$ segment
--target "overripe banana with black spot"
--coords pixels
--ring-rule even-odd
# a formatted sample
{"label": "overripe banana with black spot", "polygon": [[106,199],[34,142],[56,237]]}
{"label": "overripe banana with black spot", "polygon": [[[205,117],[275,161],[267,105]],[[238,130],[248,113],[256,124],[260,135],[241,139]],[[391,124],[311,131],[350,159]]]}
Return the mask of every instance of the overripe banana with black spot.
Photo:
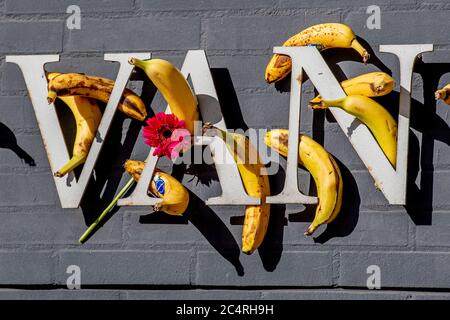
{"label": "overripe banana with black spot", "polygon": [[[324,23],[309,27],[288,39],[283,45],[287,47],[294,46],[304,46],[313,45],[317,46],[319,50],[324,50],[332,48],[352,48],[358,52],[362,57],[365,64],[370,56],[367,50],[359,43],[353,30],[347,25],[339,23]],[[266,67],[265,78],[268,83],[276,82],[284,78],[290,73],[292,64],[290,57],[282,54],[274,54]]]}
{"label": "overripe banana with black spot", "polygon": [[390,113],[382,106],[371,98],[360,95],[352,95],[336,100],[322,100],[318,103],[311,103],[312,108],[317,109],[332,107],[336,107],[340,108],[354,116],[362,122],[368,127],[391,164],[395,168],[396,164],[397,148],[397,123]]}
{"label": "overripe banana with black spot", "polygon": [[[107,103],[109,99],[115,83],[115,81],[100,77],[74,73],[64,73],[52,77],[48,84],[48,95],[47,99],[49,103],[52,103],[56,97],[73,96],[79,96],[91,98]],[[142,121],[147,117],[147,113],[145,105],[139,96],[129,89],[126,88],[123,93],[122,97],[117,108],[122,112],[134,119]]]}
{"label": "overripe banana with black spot", "polygon": [[[148,188],[149,193],[163,200],[161,202],[154,206],[154,211],[162,211],[170,215],[182,215],[187,209],[189,202],[189,194],[187,190],[180,182],[170,175],[156,168]],[[135,181],[139,181],[141,175],[144,169],[145,165],[144,161],[127,160],[124,165],[125,170],[133,177]]]}
{"label": "overripe banana with black spot", "polygon": [[[301,134],[299,138],[299,164],[306,168],[311,174],[315,182],[317,188],[318,204],[316,209],[315,218],[304,234],[308,236],[312,234],[320,225],[331,223],[338,215],[342,207],[343,182],[340,170],[334,158],[319,144],[307,136]],[[265,141],[266,145],[286,157],[288,153],[288,139],[289,131],[286,129],[276,129],[268,132],[265,137]]]}
{"label": "overripe banana with black spot", "polygon": [[73,114],[76,122],[76,135],[73,147],[72,156],[70,160],[54,174],[56,177],[62,177],[86,161],[91,145],[95,138],[96,133],[102,117],[102,115],[99,107],[95,101],[91,99],[78,96],[67,96],[63,97],[57,97],[69,107]]}

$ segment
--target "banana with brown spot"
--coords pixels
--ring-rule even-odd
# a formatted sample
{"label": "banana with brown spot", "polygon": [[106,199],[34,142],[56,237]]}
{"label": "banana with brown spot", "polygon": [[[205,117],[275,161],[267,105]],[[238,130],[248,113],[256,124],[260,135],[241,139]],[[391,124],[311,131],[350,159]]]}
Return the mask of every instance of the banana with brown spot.
{"label": "banana with brown spot", "polygon": [[[93,76],[74,73],[67,73],[63,74],[51,73],[52,76],[48,85],[48,95],[47,99],[49,103],[52,103],[56,97],[73,96],[79,96],[91,98],[107,103],[108,102],[114,86],[115,82],[112,80],[105,78]],[[126,88],[124,91],[118,106],[118,110],[136,120],[143,121],[147,117],[147,113],[145,105],[139,96],[129,89]]]}
{"label": "banana with brown spot", "polygon": [[[361,95],[369,97],[377,97],[384,96],[390,93],[393,89],[395,85],[395,80],[391,76],[384,72],[371,72],[349,79],[345,80],[341,82],[341,86],[347,95]],[[309,102],[312,104],[320,103],[321,99],[323,98],[319,95]]]}
{"label": "banana with brown spot", "polygon": [[[283,46],[287,47],[296,46],[301,46],[316,45],[320,50],[324,50],[332,48],[354,48],[362,57],[365,64],[370,56],[367,50],[359,43],[353,30],[347,25],[339,23],[324,23],[322,24],[314,25],[304,30],[293,36],[284,42]],[[280,54],[274,54],[266,67],[265,78],[268,83],[276,82],[284,78],[290,73],[292,64],[290,57]]]}

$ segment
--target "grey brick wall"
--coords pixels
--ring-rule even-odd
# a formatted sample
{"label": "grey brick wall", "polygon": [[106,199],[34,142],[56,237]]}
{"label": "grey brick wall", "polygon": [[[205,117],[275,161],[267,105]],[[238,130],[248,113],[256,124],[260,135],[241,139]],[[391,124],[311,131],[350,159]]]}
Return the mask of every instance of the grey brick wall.
{"label": "grey brick wall", "polygon": [[[420,0],[309,1],[277,0],[220,1],[216,0],[60,0],[0,0],[0,299],[91,299],[318,299],[450,299],[450,193],[450,150],[449,107],[433,99],[433,90],[450,82],[450,39],[448,35],[450,7],[446,1]],[[331,67],[349,77],[382,68],[399,80],[398,61],[391,55],[378,53],[378,44],[435,43],[435,52],[425,55],[415,69],[411,128],[409,200],[407,206],[390,206],[381,193],[374,188],[372,179],[342,132],[329,114],[302,108],[302,130],[320,141],[341,163],[346,191],[343,211],[335,223],[319,229],[315,238],[304,238],[303,233],[312,218],[313,210],[297,206],[274,205],[266,241],[259,251],[250,256],[240,254],[243,206],[206,207],[202,200],[221,191],[216,180],[209,187],[190,174],[184,174],[183,181],[194,194],[187,217],[176,218],[159,214],[149,215],[149,208],[121,207],[85,245],[78,245],[77,238],[127,179],[120,167],[125,158],[145,158],[148,150],[142,143],[139,125],[118,114],[96,170],[97,174],[80,209],[61,210],[40,134],[21,73],[17,67],[5,63],[5,54],[59,53],[62,61],[48,66],[49,70],[82,72],[114,78],[118,66],[102,61],[103,52],[152,51],[154,56],[168,59],[180,66],[188,49],[206,49],[225,117],[231,127],[276,128],[287,126],[289,94],[286,84],[275,87],[264,83],[263,75],[272,47],[280,44],[290,35],[309,25],[326,21],[338,21],[348,23],[373,49],[376,63],[363,66],[346,50],[325,53]],[[82,13],[81,30],[69,30],[65,27],[66,9],[69,4],[79,4]],[[366,29],[366,7],[375,4],[381,7],[382,30]],[[81,267],[82,290],[66,290],[67,268],[70,264]],[[367,266],[380,265],[382,290],[366,290]],[[166,107],[158,93],[148,104],[156,113]],[[201,180],[214,178],[214,169],[202,167]],[[309,176],[300,171],[300,186],[308,192]],[[313,87],[308,83],[304,87],[304,102],[314,95]],[[382,102],[396,108],[398,93]],[[140,92],[141,82],[131,83]]]}

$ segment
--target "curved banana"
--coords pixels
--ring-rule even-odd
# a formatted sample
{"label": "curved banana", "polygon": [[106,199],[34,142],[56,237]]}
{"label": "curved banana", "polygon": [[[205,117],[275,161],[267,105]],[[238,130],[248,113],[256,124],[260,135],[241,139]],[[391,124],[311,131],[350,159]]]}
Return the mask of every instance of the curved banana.
{"label": "curved banana", "polygon": [[435,96],[436,100],[442,99],[447,105],[450,105],[450,84],[449,84],[447,85],[441,89],[440,89],[435,92]]}
{"label": "curved banana", "polygon": [[256,148],[251,143],[248,138],[241,134],[228,132],[212,127],[208,123],[203,128],[214,132],[208,131],[208,134],[212,134],[221,138],[226,144],[236,163],[246,192],[251,196],[261,198],[261,205],[252,205],[246,206],[244,222],[242,234],[242,252],[246,254],[250,254],[260,246],[264,239],[268,227],[270,212],[270,204],[266,203],[266,197],[270,195],[270,186],[267,171]]}
{"label": "curved banana", "polygon": [[[162,211],[170,215],[182,215],[186,210],[189,203],[189,194],[187,190],[180,182],[170,175],[156,168],[148,189],[149,192],[159,198],[163,199],[161,202],[154,206],[154,211]],[[127,160],[124,165],[125,170],[137,181],[139,180],[145,165],[144,161]]]}
{"label": "curved banana", "polygon": [[102,115],[99,107],[95,101],[88,98],[77,96],[65,96],[63,97],[57,97],[61,100],[69,107],[73,114],[76,122],[76,135],[73,148],[72,157],[64,166],[57,171],[54,175],[58,177],[62,177],[79,165],[84,163],[87,157],[102,117]]}
{"label": "curved banana", "polygon": [[[299,152],[299,163],[307,169],[313,177],[317,188],[317,193],[319,201],[316,210],[315,218],[304,234],[308,236],[312,234],[320,225],[330,223],[336,218],[340,211],[342,204],[343,182],[340,170],[334,158],[319,144],[309,137],[304,135],[300,135]],[[288,137],[289,131],[286,129],[277,129],[267,132],[265,138],[265,144],[282,155],[287,157],[288,151]]]}
{"label": "curved banana", "polygon": [[341,108],[361,121],[368,127],[391,164],[395,168],[396,164],[397,144],[397,124],[393,117],[386,109],[371,98],[359,95],[351,95],[341,99],[335,100],[322,100],[317,104],[311,104],[313,109],[318,109],[330,107],[336,107]]}
{"label": "curved banana", "polygon": [[169,105],[172,113],[179,119],[185,121],[187,130],[194,134],[194,122],[199,119],[199,115],[197,107],[197,100],[188,82],[179,70],[172,64],[165,60],[159,59],[141,60],[133,58],[128,62],[131,64],[142,69],[161,93]]}
{"label": "curved banana", "polygon": [[[391,76],[384,72],[370,72],[341,82],[341,86],[347,95],[361,95],[369,97],[377,97],[386,95],[390,93],[393,89],[395,85],[395,80]],[[319,95],[309,102],[311,103],[320,103],[321,99],[323,98]]]}
{"label": "curved banana", "polygon": [[[48,95],[47,99],[49,103],[52,103],[56,97],[67,96],[81,96],[95,99],[107,103],[109,99],[115,83],[113,80],[100,77],[86,75],[74,73],[59,74],[51,73],[52,77],[49,82],[48,87]],[[139,96],[129,89],[125,89],[119,104],[118,109],[125,114],[137,120],[142,121],[146,118],[147,114],[145,105]]]}
{"label": "curved banana", "polygon": [[[301,46],[316,45],[320,51],[331,48],[354,48],[362,57],[365,64],[370,56],[366,49],[357,41],[355,34],[351,28],[344,24],[338,23],[324,23],[309,27],[288,39],[282,46]],[[291,60],[289,56],[278,54],[274,54],[266,67],[265,78],[268,83],[279,81],[288,75],[291,70]]]}

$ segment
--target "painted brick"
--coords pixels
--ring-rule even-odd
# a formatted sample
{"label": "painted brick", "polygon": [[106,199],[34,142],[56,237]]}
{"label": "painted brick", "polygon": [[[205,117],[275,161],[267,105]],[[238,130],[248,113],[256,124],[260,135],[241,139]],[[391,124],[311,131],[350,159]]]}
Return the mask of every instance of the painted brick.
{"label": "painted brick", "polygon": [[[58,244],[79,245],[78,240],[87,228],[86,222],[80,209],[75,210],[59,209],[60,212],[48,213],[34,213],[24,214],[16,213],[0,214],[0,216],[3,222],[0,227],[0,242],[5,245],[8,244],[48,244],[53,245]],[[122,239],[122,215],[119,213],[110,218],[104,226],[97,231],[87,243],[90,244],[107,244],[120,243]]]}
{"label": "painted brick", "polygon": [[[5,12],[8,14],[17,14],[40,13],[66,13],[67,7],[74,4],[73,1],[67,0],[61,1],[55,0],[51,0],[30,4],[29,0],[6,0],[6,7]],[[114,1],[110,0],[92,1],[82,0],[75,3],[80,7],[82,15],[86,13],[97,12],[130,11],[133,10],[133,0],[116,0]]]}
{"label": "painted brick", "polygon": [[100,250],[90,251],[62,250],[59,255],[60,257],[57,276],[58,283],[66,283],[65,272],[68,265],[78,265],[81,270],[81,283],[86,285],[129,284],[139,285],[148,284],[166,284],[181,285],[190,283],[190,272],[189,267],[191,254],[186,251],[164,251]]}
{"label": "painted brick", "polygon": [[[294,0],[279,0],[279,6],[283,8],[309,8],[313,9],[318,8],[344,8],[348,7],[354,10],[359,7],[367,7],[374,4],[374,2],[369,0],[360,1],[356,0],[349,0],[345,1],[335,0],[322,0],[311,2],[301,2]],[[380,6],[384,5],[411,4],[415,4],[415,0],[402,0],[398,1],[388,0],[376,0],[376,5]]]}
{"label": "painted brick", "polygon": [[187,0],[183,1],[173,0],[154,0],[150,1],[146,0],[142,0],[142,8],[146,10],[157,11],[171,11],[184,10],[188,11],[193,10],[218,10],[241,9],[257,9],[269,7],[273,7],[277,2],[276,0],[251,0],[247,1],[231,0],[225,2],[220,0]]}
{"label": "painted brick", "polygon": [[7,285],[12,285],[25,284],[29,285],[38,284],[50,284],[54,283],[56,258],[53,252],[44,251],[22,252],[10,252],[1,250],[0,253],[0,284]]}
{"label": "painted brick", "polygon": [[[153,18],[141,17],[143,18],[105,20],[93,19],[89,18],[83,19],[84,27],[79,30],[71,30],[67,32],[65,43],[65,50],[73,52],[112,51],[151,50],[175,50],[198,49],[200,42],[200,20],[197,18]],[[101,34],[100,39],[92,36],[94,34]]]}
{"label": "painted brick", "polygon": [[36,119],[33,108],[30,101],[28,97],[12,97],[2,96],[0,99],[0,110],[1,120],[3,124],[7,126],[10,130],[14,131],[21,130],[35,130],[38,128]]}
{"label": "painted brick", "polygon": [[317,243],[322,243],[327,246],[337,245],[344,246],[382,246],[386,247],[393,246],[405,247],[408,243],[408,223],[409,217],[406,212],[388,212],[384,213],[367,211],[358,212],[347,204],[354,200],[344,198],[344,206],[336,220],[332,223],[326,226],[321,226],[315,233],[313,237],[305,237],[303,233],[312,221],[315,210],[313,206],[310,211],[296,213],[286,214],[286,218],[289,220],[288,225],[284,227],[282,240],[284,244],[299,245],[297,244],[310,245]]}
{"label": "painted brick", "polygon": [[4,206],[39,205],[52,205],[59,206],[59,200],[51,173],[50,171],[48,174],[43,174],[39,173],[33,174],[17,174],[13,175],[5,174],[0,174],[0,184],[4,186],[8,186],[8,188],[0,188],[0,197],[2,200],[1,205]]}
{"label": "painted brick", "polygon": [[448,37],[442,32],[436,32],[430,39],[430,30],[444,30],[448,27],[445,20],[446,12],[427,10],[425,11],[406,11],[382,12],[381,29],[377,29],[371,30],[366,27],[366,21],[368,17],[367,13],[352,12],[347,16],[344,22],[350,26],[356,34],[371,44],[383,44],[422,43],[444,44],[448,43]]}
{"label": "painted brick", "polygon": [[[265,270],[258,255],[254,255],[243,257],[239,260],[242,264],[242,271],[236,261],[237,269],[231,265],[224,263],[224,259],[220,257],[214,252],[202,252],[198,253],[196,276],[195,284],[200,285],[225,285],[246,286],[265,285],[288,286],[330,286],[332,283],[332,255],[328,252],[290,252],[284,251],[278,264],[275,270],[271,271]],[[292,272],[293,269],[302,270],[302,272]]]}
{"label": "painted brick", "polygon": [[439,283],[440,288],[450,288],[450,272],[447,267],[450,260],[450,254],[442,252],[342,252],[340,262],[340,272],[339,285],[351,287],[365,287],[368,276],[366,272],[368,266],[377,264],[380,268],[382,288],[394,287],[399,288],[430,288]]}
{"label": "painted brick", "polygon": [[292,34],[296,33],[300,30],[305,27],[305,17],[303,15],[296,17],[291,17],[287,19],[284,17],[240,17],[209,19],[206,28],[207,36],[207,49],[264,49],[272,51],[273,46],[280,45]]}
{"label": "painted brick", "polygon": [[59,53],[62,49],[63,27],[62,21],[43,21],[39,22],[0,22],[0,44],[1,42],[0,52],[5,54],[26,53]]}
{"label": "painted brick", "polygon": [[446,247],[450,246],[450,237],[446,231],[450,225],[450,219],[447,212],[436,212],[432,214],[431,219],[432,225],[420,225],[416,226],[416,245],[419,247],[426,247],[441,246]]}
{"label": "painted brick", "polygon": [[249,290],[241,291],[243,290],[233,290],[196,289],[192,290],[156,290],[152,291],[142,290],[128,291],[125,299],[134,300],[159,300],[163,299],[174,300],[212,300],[210,299],[219,300],[258,300],[261,294],[259,291]]}
{"label": "painted brick", "polygon": [[116,300],[120,299],[120,291],[108,290],[95,290],[91,289],[87,290],[71,290],[65,289],[43,290],[27,290],[5,289],[0,289],[0,299],[17,300],[89,300],[93,299],[98,300]]}
{"label": "painted brick", "polygon": [[407,292],[385,292],[378,290],[349,290],[337,289],[331,290],[323,289],[321,290],[272,290],[263,292],[262,299],[275,300],[405,300],[411,295]]}

